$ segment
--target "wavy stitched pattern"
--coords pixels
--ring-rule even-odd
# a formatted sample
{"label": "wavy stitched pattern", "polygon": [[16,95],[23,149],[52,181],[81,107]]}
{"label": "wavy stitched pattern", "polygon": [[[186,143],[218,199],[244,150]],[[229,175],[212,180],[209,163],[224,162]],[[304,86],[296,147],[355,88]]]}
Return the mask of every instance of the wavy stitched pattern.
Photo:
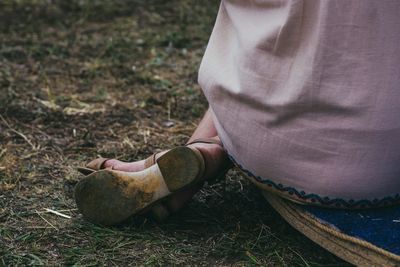
{"label": "wavy stitched pattern", "polygon": [[271,180],[260,177],[255,175],[246,169],[237,162],[232,156],[227,154],[231,161],[247,175],[253,178],[258,182],[266,185],[292,197],[296,197],[304,201],[311,203],[320,204],[326,206],[336,207],[341,208],[368,208],[386,206],[395,204],[400,203],[400,194],[398,194],[380,199],[366,200],[368,199],[357,200],[349,199],[351,200],[346,200],[338,198],[332,198],[311,193],[307,193],[303,191],[300,191],[292,187],[285,186],[279,183],[276,183]]}

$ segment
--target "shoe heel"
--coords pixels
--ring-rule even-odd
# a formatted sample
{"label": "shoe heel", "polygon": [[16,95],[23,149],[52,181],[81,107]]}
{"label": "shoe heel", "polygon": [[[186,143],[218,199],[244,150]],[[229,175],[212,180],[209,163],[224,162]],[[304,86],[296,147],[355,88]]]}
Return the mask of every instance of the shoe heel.
{"label": "shoe heel", "polygon": [[201,177],[204,171],[204,160],[200,152],[187,147],[178,147],[171,150],[166,153],[157,160],[157,164],[161,172],[169,191],[174,192],[179,190],[189,185],[194,183],[197,179]]}
{"label": "shoe heel", "polygon": [[171,194],[157,165],[155,165],[140,172],[131,173],[118,171],[106,170],[96,172],[82,179],[75,187],[75,199],[78,209],[87,220],[93,223],[103,225],[113,225],[121,222],[133,215],[141,211],[146,207],[159,199]]}
{"label": "shoe heel", "polygon": [[151,207],[151,212],[152,216],[156,221],[161,222],[165,222],[170,215],[170,213],[166,206],[165,205],[161,203],[158,203]]}

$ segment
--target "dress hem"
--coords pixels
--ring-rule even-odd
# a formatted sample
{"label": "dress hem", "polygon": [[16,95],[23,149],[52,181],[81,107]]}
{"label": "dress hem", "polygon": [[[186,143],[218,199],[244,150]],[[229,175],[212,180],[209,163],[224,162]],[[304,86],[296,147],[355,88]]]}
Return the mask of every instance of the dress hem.
{"label": "dress hem", "polygon": [[245,168],[234,159],[225,149],[226,152],[229,158],[234,164],[237,167],[246,175],[253,179],[257,182],[267,187],[268,188],[261,188],[270,191],[274,191],[283,197],[296,202],[300,202],[303,204],[308,204],[336,208],[355,209],[374,208],[393,205],[400,204],[400,194],[398,193],[392,196],[381,198],[376,198],[371,200],[367,199],[352,199],[346,200],[346,199],[324,196],[319,195],[314,193],[308,193],[304,191],[272,181],[272,180],[263,178],[255,175],[250,171]]}

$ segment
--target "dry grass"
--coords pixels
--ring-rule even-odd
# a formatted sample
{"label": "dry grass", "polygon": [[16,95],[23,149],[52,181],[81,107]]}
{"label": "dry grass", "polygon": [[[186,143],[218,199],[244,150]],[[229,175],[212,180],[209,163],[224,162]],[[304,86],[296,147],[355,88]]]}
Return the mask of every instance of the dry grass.
{"label": "dry grass", "polygon": [[[84,221],[77,212],[72,195],[73,188],[80,177],[74,168],[99,155],[127,160],[142,159],[156,150],[180,144],[187,139],[207,105],[196,83],[198,66],[211,30],[218,3],[210,1],[138,1],[118,0],[89,1],[5,0],[0,5],[0,41],[0,265],[9,266],[39,265],[52,266],[64,265],[79,266],[173,265],[222,266],[264,265],[271,266],[343,266],[343,262],[320,248],[287,225],[264,201],[257,190],[235,171],[230,172],[226,180],[205,187],[183,211],[173,216],[165,224],[158,224],[146,217],[137,217],[128,224],[112,228],[97,227]],[[57,211],[68,217],[52,213],[45,209]]]}

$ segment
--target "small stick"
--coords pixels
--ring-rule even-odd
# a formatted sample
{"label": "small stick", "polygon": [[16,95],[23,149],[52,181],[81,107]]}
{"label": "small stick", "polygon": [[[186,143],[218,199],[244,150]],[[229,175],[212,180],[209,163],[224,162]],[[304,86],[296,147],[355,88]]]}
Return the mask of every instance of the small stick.
{"label": "small stick", "polygon": [[28,226],[24,228],[28,229],[51,229],[54,227],[44,226]]}
{"label": "small stick", "polygon": [[56,227],[47,220],[41,215],[40,214],[37,210],[35,210],[38,215],[48,224],[53,228],[58,231],[58,228]]}
{"label": "small stick", "polygon": [[50,213],[52,213],[56,215],[60,216],[64,218],[71,219],[72,217],[68,215],[62,213],[51,209],[45,208],[46,211]]}
{"label": "small stick", "polygon": [[[78,210],[79,209],[74,208],[76,209],[63,209],[57,211],[59,212],[74,211]],[[39,213],[47,213],[47,211],[39,211]]]}
{"label": "small stick", "polygon": [[0,118],[4,123],[11,131],[15,133],[21,137],[31,146],[33,150],[36,150],[36,148],[30,140],[22,133],[16,130],[10,126],[8,122],[4,119],[2,115],[0,115]]}

